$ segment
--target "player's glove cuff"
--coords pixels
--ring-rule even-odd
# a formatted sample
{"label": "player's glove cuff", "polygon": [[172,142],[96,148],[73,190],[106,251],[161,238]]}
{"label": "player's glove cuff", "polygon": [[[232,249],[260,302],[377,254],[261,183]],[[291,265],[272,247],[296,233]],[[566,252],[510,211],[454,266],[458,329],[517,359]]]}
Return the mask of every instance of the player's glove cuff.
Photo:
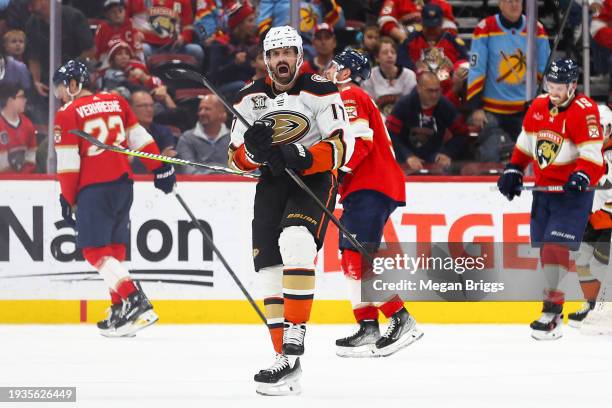
{"label": "player's glove cuff", "polygon": [[521,168],[517,165],[509,163],[506,167],[503,173],[499,178],[497,183],[499,190],[507,199],[511,201],[516,196],[520,196],[521,192],[520,188],[522,187],[523,183],[523,172]]}

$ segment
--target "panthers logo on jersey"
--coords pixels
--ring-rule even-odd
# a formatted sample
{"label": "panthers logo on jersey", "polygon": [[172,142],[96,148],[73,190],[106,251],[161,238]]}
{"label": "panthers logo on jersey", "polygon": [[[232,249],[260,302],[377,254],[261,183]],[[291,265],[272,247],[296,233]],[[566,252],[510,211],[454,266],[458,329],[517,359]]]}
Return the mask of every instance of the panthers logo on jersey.
{"label": "panthers logo on jersey", "polygon": [[538,132],[536,144],[536,155],[539,166],[542,169],[553,163],[558,155],[561,149],[563,141],[563,137],[555,132],[548,130],[543,130]]}
{"label": "panthers logo on jersey", "polygon": [[307,134],[311,127],[310,120],[304,115],[298,112],[286,110],[281,110],[279,111],[271,112],[258,119],[269,124],[274,129],[273,144],[283,144],[292,143],[298,141]]}

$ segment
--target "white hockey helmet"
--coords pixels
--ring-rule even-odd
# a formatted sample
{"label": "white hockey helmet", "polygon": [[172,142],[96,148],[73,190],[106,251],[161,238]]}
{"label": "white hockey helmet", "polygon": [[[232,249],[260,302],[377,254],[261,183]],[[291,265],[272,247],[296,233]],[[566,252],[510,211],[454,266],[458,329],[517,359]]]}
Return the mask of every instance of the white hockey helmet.
{"label": "white hockey helmet", "polygon": [[297,49],[297,62],[295,75],[297,76],[299,70],[303,63],[303,46],[302,39],[298,31],[290,26],[282,26],[280,27],[274,27],[270,29],[268,33],[267,33],[263,42],[264,54],[264,60],[270,77],[274,80],[273,72],[270,68],[269,64],[268,51],[279,48],[294,47]]}
{"label": "white hockey helmet", "polygon": [[599,112],[600,116],[600,123],[602,127],[603,131],[604,140],[607,141],[612,135],[612,110],[606,105],[598,105]]}

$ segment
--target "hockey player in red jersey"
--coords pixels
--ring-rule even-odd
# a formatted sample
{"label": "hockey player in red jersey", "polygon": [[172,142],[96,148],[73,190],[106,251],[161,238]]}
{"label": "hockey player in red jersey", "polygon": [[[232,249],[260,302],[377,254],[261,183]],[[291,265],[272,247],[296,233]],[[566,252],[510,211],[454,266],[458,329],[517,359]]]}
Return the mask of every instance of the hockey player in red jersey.
{"label": "hockey player in red jersey", "polygon": [[[89,76],[86,66],[80,62],[71,60],[56,70],[53,79],[56,96],[66,104],[56,113],[54,128],[54,138],[57,157],[57,173],[61,188],[60,202],[65,225],[75,227],[77,232],[77,247],[81,249],[86,260],[99,272],[110,291],[112,305],[107,319],[98,323],[101,334],[109,337],[130,336],[135,332],[154,323],[158,318],[147,298],[131,279],[127,268],[122,264],[126,255],[126,245],[130,241],[129,212],[133,197],[133,185],[131,168],[126,156],[103,150],[69,132],[73,129],[79,129],[95,137],[104,143],[156,154],[160,153],[150,134],[141,126],[128,104],[122,97],[106,93],[92,93],[89,89]],[[170,165],[143,159],[143,164],[154,172],[154,186],[166,193],[171,193],[175,183],[174,168]]]}
{"label": "hockey player in red jersey", "polygon": [[552,63],[546,77],[548,93],[535,99],[526,114],[523,124],[523,129],[518,139],[510,161],[498,182],[499,191],[510,200],[520,194],[524,169],[533,162],[536,186],[563,186],[562,192],[533,192],[530,232],[532,246],[540,249],[540,261],[546,277],[547,286],[545,290],[542,316],[531,324],[532,336],[537,340],[557,339],[562,336],[562,317],[564,294],[558,287],[562,273],[568,271],[570,259],[569,251],[575,251],[579,248],[589,216],[594,196],[593,191],[588,191],[588,187],[596,185],[603,172],[602,144],[603,138],[599,123],[599,114],[596,103],[591,99],[576,92],[579,69],[575,62],[570,59],[560,59]]}
{"label": "hockey player in red jersey", "polygon": [[[346,173],[339,190],[344,210],[341,220],[350,232],[373,253],[377,251],[381,241],[384,226],[394,209],[405,204],[404,174],[394,158],[391,142],[381,114],[369,95],[351,81],[358,78],[367,79],[370,73],[370,64],[366,57],[353,50],[348,49],[335,56],[326,72],[326,77],[338,85],[355,140],[355,149],[351,159],[340,169]],[[342,269],[349,283],[354,315],[359,326],[358,331],[350,336],[336,341],[338,355],[344,357],[367,357],[388,356],[419,339],[423,335],[416,327],[416,322],[408,313],[400,297],[396,295],[384,303],[361,302],[362,264],[362,257],[345,237],[341,235],[339,248],[342,252]],[[378,318],[379,310],[390,320],[386,333],[380,337]]]}

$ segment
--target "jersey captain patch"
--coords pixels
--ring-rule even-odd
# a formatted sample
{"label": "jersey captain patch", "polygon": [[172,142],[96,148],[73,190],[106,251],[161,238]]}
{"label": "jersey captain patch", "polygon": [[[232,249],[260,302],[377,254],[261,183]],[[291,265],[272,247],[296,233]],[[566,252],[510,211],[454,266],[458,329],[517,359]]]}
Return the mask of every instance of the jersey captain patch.
{"label": "jersey captain patch", "polygon": [[552,164],[558,155],[561,149],[563,141],[563,137],[555,132],[548,130],[542,130],[537,133],[536,151],[536,155],[539,166],[542,169]]}
{"label": "jersey captain patch", "polygon": [[273,144],[284,144],[296,142],[307,134],[311,126],[309,119],[304,115],[297,112],[285,110],[278,111],[269,113],[260,118],[260,120],[269,123],[274,130],[273,140]]}

